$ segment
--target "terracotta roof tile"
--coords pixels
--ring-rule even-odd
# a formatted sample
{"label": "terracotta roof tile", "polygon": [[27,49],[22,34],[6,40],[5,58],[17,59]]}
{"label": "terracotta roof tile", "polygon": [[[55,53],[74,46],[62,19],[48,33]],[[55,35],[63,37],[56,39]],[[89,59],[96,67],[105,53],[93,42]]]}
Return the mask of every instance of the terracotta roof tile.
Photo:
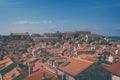
{"label": "terracotta roof tile", "polygon": [[[93,62],[81,59],[75,58],[71,58],[67,61],[71,63],[67,64],[69,65],[63,66],[64,62],[63,64],[59,66],[59,69],[64,71],[74,76],[78,75],[78,74],[86,69],[91,65],[93,64]],[[74,70],[73,71],[73,69],[74,69]]]}
{"label": "terracotta roof tile", "polygon": [[57,68],[52,66],[53,65],[51,65],[47,63],[45,63],[44,66],[48,67],[53,70],[57,71]]}
{"label": "terracotta roof tile", "polygon": [[30,59],[29,57],[28,62],[32,62],[38,60],[34,57],[31,58]]}
{"label": "terracotta roof tile", "polygon": [[46,75],[44,76],[48,79],[52,80],[56,80],[57,76],[54,74],[44,69],[45,68],[40,68],[38,71],[31,74],[29,78],[29,76],[24,79],[25,80],[42,80],[44,74]]}
{"label": "terracotta roof tile", "polygon": [[81,54],[80,57],[81,58],[89,61],[96,62],[98,61],[98,59],[93,57],[93,55],[85,54]]}
{"label": "terracotta roof tile", "polygon": [[13,69],[9,72],[4,75],[4,79],[7,80],[12,80],[20,75],[20,72],[15,68]]}
{"label": "terracotta roof tile", "polygon": [[37,71],[38,70],[39,70],[42,65],[41,63],[37,61],[37,63],[36,61],[33,68],[33,72]]}
{"label": "terracotta roof tile", "polygon": [[120,66],[120,60],[119,62],[112,64],[109,68],[109,69],[112,73],[120,76],[120,68],[119,70]]}
{"label": "terracotta roof tile", "polygon": [[3,60],[0,60],[0,70],[1,70],[7,67],[12,64],[13,64],[13,61],[9,58],[7,58]]}
{"label": "terracotta roof tile", "polygon": [[117,62],[112,64],[108,66],[103,65],[101,65],[113,74],[118,75],[116,76],[120,76],[120,61]]}

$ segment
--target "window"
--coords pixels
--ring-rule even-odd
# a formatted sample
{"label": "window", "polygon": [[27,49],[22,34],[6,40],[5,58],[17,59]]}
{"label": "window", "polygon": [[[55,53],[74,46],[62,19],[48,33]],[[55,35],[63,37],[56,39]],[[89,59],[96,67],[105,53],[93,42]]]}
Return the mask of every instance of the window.
{"label": "window", "polygon": [[61,65],[64,67],[71,63],[72,62],[66,62]]}

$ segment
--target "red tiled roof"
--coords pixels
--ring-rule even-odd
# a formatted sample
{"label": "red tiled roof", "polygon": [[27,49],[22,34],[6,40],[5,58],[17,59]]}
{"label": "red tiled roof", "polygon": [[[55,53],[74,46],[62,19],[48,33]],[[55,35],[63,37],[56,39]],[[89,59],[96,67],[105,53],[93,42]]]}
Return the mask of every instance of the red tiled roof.
{"label": "red tiled roof", "polygon": [[37,63],[36,61],[33,68],[33,72],[39,70],[42,65],[41,63],[37,61]]}
{"label": "red tiled roof", "polygon": [[107,69],[107,68],[111,65],[107,64],[102,63],[101,65],[102,67]]}
{"label": "red tiled roof", "polygon": [[54,60],[57,62],[65,62],[67,58],[63,59]]}
{"label": "red tiled roof", "polygon": [[63,35],[68,35],[75,34],[75,32],[64,32]]}
{"label": "red tiled roof", "polygon": [[13,69],[9,72],[4,75],[4,79],[7,80],[12,80],[20,75],[20,72],[15,68]]}
{"label": "red tiled roof", "polygon": [[93,57],[93,55],[85,54],[81,54],[80,57],[81,58],[89,61],[96,62],[98,61],[98,59]]}
{"label": "red tiled roof", "polygon": [[37,58],[33,57],[31,58],[30,59],[29,57],[28,62],[33,62],[37,60]]}
{"label": "red tiled roof", "polygon": [[42,80],[43,75],[45,74],[45,77],[48,79],[52,80],[56,80],[57,76],[54,74],[44,69],[45,68],[40,68],[38,71],[31,74],[29,78],[29,76],[22,80]]}
{"label": "red tiled roof", "polygon": [[117,62],[112,64],[108,66],[103,65],[101,65],[113,74],[119,76],[120,76],[120,61]]}
{"label": "red tiled roof", "polygon": [[68,58],[64,56],[53,56],[55,57],[50,57],[50,60],[56,60],[54,61],[58,60],[62,60]]}
{"label": "red tiled roof", "polygon": [[60,48],[59,48],[57,49],[52,49],[46,50],[50,53],[60,54],[64,49]]}
{"label": "red tiled roof", "polygon": [[53,65],[51,65],[47,63],[45,63],[44,66],[48,67],[53,70],[57,71],[57,68],[52,66]]}
{"label": "red tiled roof", "polygon": [[0,70],[1,70],[7,67],[12,64],[13,64],[13,61],[9,58],[7,58],[3,60],[0,60]]}
{"label": "red tiled roof", "polygon": [[[74,76],[78,75],[78,74],[86,69],[91,65],[94,63],[86,60],[75,58],[70,58],[69,61],[71,63],[65,66],[63,66],[64,62],[63,64],[59,66],[59,69],[64,71]],[[73,69],[74,69],[74,70],[73,71]]]}

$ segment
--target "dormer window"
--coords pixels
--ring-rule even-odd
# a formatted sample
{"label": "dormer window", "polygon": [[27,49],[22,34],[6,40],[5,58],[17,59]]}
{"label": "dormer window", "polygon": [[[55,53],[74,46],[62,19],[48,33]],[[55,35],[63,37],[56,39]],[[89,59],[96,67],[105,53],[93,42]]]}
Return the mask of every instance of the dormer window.
{"label": "dormer window", "polygon": [[66,62],[61,65],[64,67],[71,63],[72,62]]}

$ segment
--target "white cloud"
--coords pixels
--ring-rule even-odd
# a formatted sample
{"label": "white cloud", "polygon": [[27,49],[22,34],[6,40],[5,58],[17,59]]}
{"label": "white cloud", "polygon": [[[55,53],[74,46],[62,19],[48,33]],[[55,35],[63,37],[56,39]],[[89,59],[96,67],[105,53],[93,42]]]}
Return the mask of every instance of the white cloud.
{"label": "white cloud", "polygon": [[43,20],[42,23],[45,24],[49,24],[53,22],[51,20],[45,21],[47,20]]}
{"label": "white cloud", "polygon": [[0,0],[0,6],[6,6],[15,5],[24,4],[22,2],[18,1],[5,0]]}
{"label": "white cloud", "polygon": [[22,20],[20,21],[16,21],[15,24],[22,24],[20,25],[25,24],[51,24],[53,22],[51,20],[47,20],[39,21],[26,21]]}

